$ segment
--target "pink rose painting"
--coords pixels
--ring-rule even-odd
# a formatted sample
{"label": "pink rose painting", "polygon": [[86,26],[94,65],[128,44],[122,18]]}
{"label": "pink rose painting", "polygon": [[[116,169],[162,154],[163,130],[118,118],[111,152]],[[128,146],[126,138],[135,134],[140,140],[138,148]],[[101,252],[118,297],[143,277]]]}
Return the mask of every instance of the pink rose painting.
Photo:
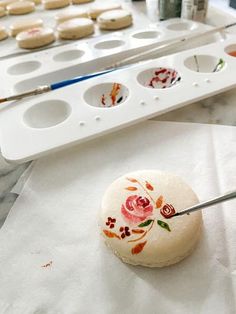
{"label": "pink rose painting", "polygon": [[150,203],[149,199],[148,198],[137,195],[132,195],[127,198],[125,204],[126,205],[122,204],[121,211],[126,221],[131,224],[134,223],[138,223],[143,221],[151,215],[153,211],[153,207]]}

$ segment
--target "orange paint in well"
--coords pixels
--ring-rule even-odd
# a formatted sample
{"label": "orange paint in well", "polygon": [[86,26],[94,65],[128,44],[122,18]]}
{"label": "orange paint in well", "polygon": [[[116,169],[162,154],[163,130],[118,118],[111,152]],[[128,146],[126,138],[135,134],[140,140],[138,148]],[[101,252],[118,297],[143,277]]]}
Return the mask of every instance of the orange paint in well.
{"label": "orange paint in well", "polygon": [[236,50],[234,51],[228,52],[229,55],[235,57],[236,57]]}

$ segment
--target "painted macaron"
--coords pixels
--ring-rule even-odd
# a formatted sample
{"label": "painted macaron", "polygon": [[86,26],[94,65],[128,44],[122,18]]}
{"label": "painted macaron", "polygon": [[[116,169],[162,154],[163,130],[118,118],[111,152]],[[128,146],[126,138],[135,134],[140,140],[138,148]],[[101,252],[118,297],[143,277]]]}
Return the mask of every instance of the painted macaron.
{"label": "painted macaron", "polygon": [[99,222],[101,233],[105,240],[105,242],[118,257],[124,262],[135,265],[140,265],[150,267],[162,267],[174,264],[180,261],[192,253],[197,244],[201,234],[202,226],[202,215],[200,211],[187,215],[172,217],[175,213],[198,203],[198,198],[191,188],[179,177],[172,174],[154,170],[143,170],[129,173],[115,180],[107,189],[102,200]]}

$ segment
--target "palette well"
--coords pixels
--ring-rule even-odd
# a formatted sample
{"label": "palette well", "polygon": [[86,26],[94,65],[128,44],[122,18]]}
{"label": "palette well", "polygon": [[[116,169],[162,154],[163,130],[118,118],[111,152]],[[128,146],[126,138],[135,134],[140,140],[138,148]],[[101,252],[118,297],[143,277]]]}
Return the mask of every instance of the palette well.
{"label": "palette well", "polygon": [[[2,155],[8,160],[14,162],[21,162],[37,158],[48,153],[76,144],[80,143],[104,134],[130,125],[221,92],[236,86],[236,81],[234,75],[236,68],[236,58],[227,53],[230,46],[235,45],[236,39],[235,35],[228,35],[226,40],[173,54],[129,67],[92,79],[57,90],[44,95],[4,106],[0,113],[0,139]],[[37,62],[30,66],[36,66]]]}

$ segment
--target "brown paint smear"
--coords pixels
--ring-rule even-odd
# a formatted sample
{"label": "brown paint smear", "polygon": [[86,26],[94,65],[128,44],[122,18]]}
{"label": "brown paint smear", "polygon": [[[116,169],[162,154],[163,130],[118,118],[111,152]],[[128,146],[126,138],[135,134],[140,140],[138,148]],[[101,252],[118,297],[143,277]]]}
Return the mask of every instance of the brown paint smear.
{"label": "brown paint smear", "polygon": [[51,266],[52,265],[52,261],[50,261],[50,262],[46,264],[41,266],[42,268],[46,268]]}

